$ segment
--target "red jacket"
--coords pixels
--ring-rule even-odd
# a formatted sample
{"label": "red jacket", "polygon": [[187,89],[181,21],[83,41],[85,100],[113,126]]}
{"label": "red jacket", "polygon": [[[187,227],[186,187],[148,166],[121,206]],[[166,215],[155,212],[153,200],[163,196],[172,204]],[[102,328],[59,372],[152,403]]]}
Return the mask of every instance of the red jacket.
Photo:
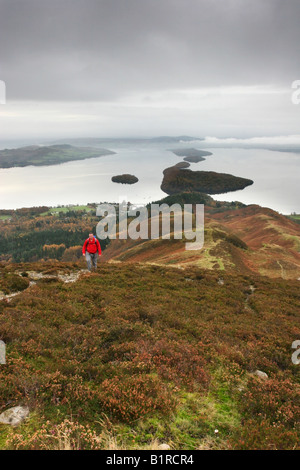
{"label": "red jacket", "polygon": [[98,250],[99,255],[101,255],[101,247],[99,241],[94,237],[92,241],[88,238],[84,243],[82,251],[82,252],[85,256],[86,251],[90,253],[96,253]]}

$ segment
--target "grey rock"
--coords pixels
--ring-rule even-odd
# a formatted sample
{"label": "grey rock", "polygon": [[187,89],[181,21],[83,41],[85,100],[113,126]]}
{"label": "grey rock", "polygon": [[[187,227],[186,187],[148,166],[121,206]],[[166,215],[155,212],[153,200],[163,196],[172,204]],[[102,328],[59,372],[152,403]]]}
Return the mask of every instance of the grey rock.
{"label": "grey rock", "polygon": [[9,425],[16,426],[18,425],[26,419],[29,415],[29,408],[25,406],[17,406],[4,411],[0,416],[0,423]]}
{"label": "grey rock", "polygon": [[259,370],[256,370],[254,373],[254,375],[258,376],[260,378],[265,380],[268,379],[268,375],[264,372]]}

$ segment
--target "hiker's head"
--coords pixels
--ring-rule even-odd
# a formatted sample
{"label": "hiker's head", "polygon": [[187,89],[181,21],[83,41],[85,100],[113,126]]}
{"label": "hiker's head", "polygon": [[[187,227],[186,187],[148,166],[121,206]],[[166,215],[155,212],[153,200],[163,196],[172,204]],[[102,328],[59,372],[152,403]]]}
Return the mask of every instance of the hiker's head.
{"label": "hiker's head", "polygon": [[94,236],[93,233],[90,233],[89,235],[89,239],[92,240],[93,240]]}

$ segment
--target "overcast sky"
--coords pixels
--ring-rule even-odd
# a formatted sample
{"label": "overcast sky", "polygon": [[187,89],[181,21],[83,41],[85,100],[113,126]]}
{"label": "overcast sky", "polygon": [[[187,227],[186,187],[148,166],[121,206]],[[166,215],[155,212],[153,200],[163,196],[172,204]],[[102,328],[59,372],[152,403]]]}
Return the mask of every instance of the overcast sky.
{"label": "overcast sky", "polygon": [[0,79],[6,83],[6,105],[0,105],[0,140],[19,137],[124,136],[139,136],[188,134],[198,136],[243,137],[299,134],[300,107],[291,103],[291,83],[300,77],[300,0],[31,0],[0,0]]}

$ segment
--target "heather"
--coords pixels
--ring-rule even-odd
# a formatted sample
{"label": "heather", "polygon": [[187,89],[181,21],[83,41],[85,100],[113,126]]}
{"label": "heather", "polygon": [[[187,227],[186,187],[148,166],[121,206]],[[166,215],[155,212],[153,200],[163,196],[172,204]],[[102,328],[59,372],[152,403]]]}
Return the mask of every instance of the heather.
{"label": "heather", "polygon": [[[300,308],[299,281],[266,278],[257,275],[227,274],[223,271],[203,270],[194,266],[183,269],[143,264],[103,263],[96,274],[87,274],[80,263],[49,262],[10,264],[1,267],[1,280],[6,282],[6,294],[11,292],[7,277],[28,281],[21,293],[11,298],[4,298],[0,303],[0,338],[7,344],[7,364],[0,366],[0,411],[19,404],[27,405],[30,410],[29,419],[16,428],[0,425],[0,445],[2,449],[52,449],[63,448],[86,449],[153,449],[160,441],[177,449],[299,449],[300,367],[291,362],[291,343],[300,337]],[[265,371],[269,378],[262,380],[253,373],[257,370]],[[63,276],[77,275],[75,282],[63,282]],[[34,271],[41,275],[28,287]]]}

